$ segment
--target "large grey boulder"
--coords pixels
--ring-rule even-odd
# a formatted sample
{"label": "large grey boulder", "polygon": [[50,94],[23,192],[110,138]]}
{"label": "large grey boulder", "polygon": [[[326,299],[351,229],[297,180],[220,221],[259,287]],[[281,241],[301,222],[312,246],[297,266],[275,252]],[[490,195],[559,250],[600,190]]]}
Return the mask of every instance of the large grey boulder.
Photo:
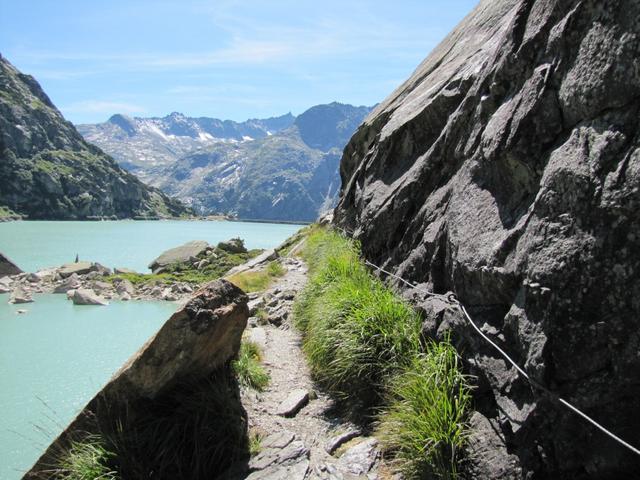
{"label": "large grey boulder", "polygon": [[97,295],[93,290],[84,288],[79,288],[74,290],[72,296],[71,294],[71,299],[75,305],[94,305],[105,306],[109,303],[103,298]]}
{"label": "large grey boulder", "polygon": [[[584,410],[632,444],[640,445],[640,301],[640,116],[640,3],[636,0],[485,0],[419,65],[414,74],[371,113],[346,147],[341,164],[343,186],[334,222],[355,234],[367,259],[429,289],[442,293],[454,291],[479,325],[537,380]],[[482,427],[483,444],[510,454],[470,456],[471,471],[496,473],[492,478],[630,478],[640,472],[639,459],[564,407],[541,398],[471,329],[456,310],[444,310],[417,290],[407,293],[426,313],[425,333],[439,337],[450,329],[470,372],[477,377],[474,406],[487,421],[475,420]],[[504,469],[481,465],[504,457]]]}
{"label": "large grey boulder", "polygon": [[22,273],[22,270],[19,268],[10,260],[4,255],[0,252],[0,277],[12,275],[16,275]]}
{"label": "large grey boulder", "polygon": [[205,251],[210,245],[205,241],[200,241],[196,240],[168,250],[163,253],[149,264],[149,268],[155,273],[162,271],[167,266],[172,264],[185,262],[196,257]]}
{"label": "large grey boulder", "polygon": [[17,286],[11,293],[9,303],[16,304],[32,303],[33,301],[32,293],[28,290],[21,286]]}
{"label": "large grey boulder", "polygon": [[113,281],[117,294],[122,295],[126,294],[132,296],[136,294],[136,290],[132,282],[126,279],[117,279]]}
{"label": "large grey boulder", "polygon": [[[181,434],[184,424],[178,423],[175,431],[171,430],[172,421],[178,422],[205,414],[201,411],[191,411],[195,408],[206,408],[193,400],[193,396],[198,395],[210,402],[220,402],[220,391],[232,390],[224,394],[230,396],[220,407],[224,407],[226,416],[232,410],[237,411],[238,421],[226,424],[226,430],[214,433],[224,438],[201,438],[199,445],[204,445],[208,442],[220,442],[221,460],[199,458],[197,464],[225,467],[224,462],[234,460],[225,456],[226,448],[232,449],[239,439],[232,436],[231,428],[247,428],[238,394],[224,381],[229,378],[228,364],[237,354],[248,317],[247,296],[238,288],[222,279],[204,286],[179,310],[171,316],[154,337],[149,340],[115,375],[111,381],[92,399],[78,416],[50,446],[24,478],[29,479],[47,478],[47,472],[72,441],[90,434],[109,432],[120,439],[133,439],[135,448],[139,448],[138,442],[154,441],[146,435],[138,434],[139,429],[143,429],[151,422],[164,422],[163,441],[175,448],[185,448],[185,456],[193,454],[188,444],[193,438]],[[185,477],[177,475],[170,478],[205,478],[199,472]],[[154,451],[146,452],[159,458],[167,453],[164,449],[160,452]],[[207,425],[194,423],[202,428],[193,431],[194,436]],[[215,469],[209,478],[216,478]],[[177,438],[168,438],[175,433]],[[186,464],[191,468],[188,457]]]}

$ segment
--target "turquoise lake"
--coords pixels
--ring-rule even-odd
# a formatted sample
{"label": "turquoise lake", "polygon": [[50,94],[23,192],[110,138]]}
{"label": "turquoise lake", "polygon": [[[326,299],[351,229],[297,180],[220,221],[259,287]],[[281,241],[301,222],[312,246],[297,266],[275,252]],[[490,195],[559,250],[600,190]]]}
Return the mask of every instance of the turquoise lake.
{"label": "turquoise lake", "polygon": [[33,272],[43,268],[57,266],[74,261],[77,254],[81,260],[96,261],[108,267],[127,267],[143,273],[148,273],[148,264],[165,250],[193,240],[205,240],[212,244],[235,237],[243,238],[248,249],[275,247],[299,229],[301,225],[218,221],[129,221],[86,222],[74,221],[24,221],[0,223],[0,251],[7,256],[23,270]]}
{"label": "turquoise lake", "polygon": [[[166,302],[113,302],[105,307],[73,305],[64,295],[36,295],[34,304],[8,305],[9,294],[0,296],[0,425],[0,480],[18,480],[55,437],[122,365],[149,337],[153,335],[177,308],[177,304]],[[97,261],[109,267],[122,266],[145,272],[148,263],[166,249],[191,240],[202,239],[212,243],[240,236],[249,248],[274,248],[301,227],[295,225],[202,221],[166,221],[152,222],[116,221],[112,222],[22,222],[0,223],[0,250],[24,270],[32,271],[73,261],[77,252],[81,259]],[[21,309],[28,310],[23,315],[16,312]]]}

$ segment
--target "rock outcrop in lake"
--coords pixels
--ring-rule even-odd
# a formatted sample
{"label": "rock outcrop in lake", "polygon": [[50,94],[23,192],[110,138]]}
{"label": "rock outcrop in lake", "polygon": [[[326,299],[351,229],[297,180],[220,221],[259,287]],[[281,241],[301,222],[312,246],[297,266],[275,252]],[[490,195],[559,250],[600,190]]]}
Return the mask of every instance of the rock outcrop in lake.
{"label": "rock outcrop in lake", "polygon": [[65,120],[33,77],[21,73],[0,55],[0,210],[27,216],[32,219],[75,219],[98,218],[169,217],[184,214],[189,211],[178,201],[170,198],[157,189],[145,185],[133,175],[121,169],[113,159],[94,146],[87,143],[71,124]]}
{"label": "rock outcrop in lake", "polygon": [[67,452],[72,441],[80,441],[90,435],[97,435],[108,443],[107,448],[117,453],[118,470],[123,478],[192,478],[214,478],[230,464],[245,455],[246,415],[240,403],[239,391],[228,369],[229,361],[237,354],[248,317],[247,296],[230,282],[219,280],[204,287],[165,323],[158,333],[142,348],[88,404],[80,414],[53,443],[24,478],[29,479],[50,478],[51,470]]}
{"label": "rock outcrop in lake", "polygon": [[420,295],[421,288],[456,294],[479,326],[537,380],[631,443],[640,446],[640,301],[640,21],[640,3],[634,0],[575,1],[545,0],[484,0],[427,58],[404,84],[373,111],[348,144],[341,162],[342,192],[335,214],[335,223],[354,232],[367,259],[421,285],[406,292],[426,312],[425,332],[436,337],[451,329],[469,372],[477,377],[468,466],[470,478],[514,479],[545,478],[632,478],[640,472],[640,459],[559,404],[541,396],[446,303]]}

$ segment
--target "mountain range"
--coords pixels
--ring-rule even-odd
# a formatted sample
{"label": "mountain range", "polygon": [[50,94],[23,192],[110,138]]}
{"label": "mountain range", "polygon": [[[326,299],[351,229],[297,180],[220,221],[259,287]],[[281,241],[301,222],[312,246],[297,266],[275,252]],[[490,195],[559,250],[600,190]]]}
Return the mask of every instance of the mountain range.
{"label": "mountain range", "polygon": [[82,219],[94,217],[132,218],[137,217],[170,217],[187,213],[188,209],[156,188],[148,187],[132,174],[120,168],[115,161],[101,150],[85,141],[72,124],[65,120],[33,77],[20,72],[0,55],[0,214],[4,216],[16,214],[34,219]]}
{"label": "mountain range", "polygon": [[86,139],[110,153],[119,163],[144,181],[182,200],[200,214],[226,214],[247,219],[290,221],[314,221],[322,211],[333,206],[340,184],[338,167],[343,147],[372,108],[362,107],[333,103],[314,106],[296,117],[290,113],[278,117],[237,122],[204,117],[194,118],[175,112],[162,118],[133,118],[118,114],[114,115],[105,123],[78,125],[78,129]]}
{"label": "mountain range", "polygon": [[114,114],[108,121],[97,124],[81,124],[76,127],[87,140],[103,148],[118,160],[121,166],[137,173],[143,177],[149,167],[168,165],[200,148],[205,148],[220,142],[233,143],[263,138],[292,125],[295,117],[289,114],[274,118],[262,119],[252,119],[242,122],[203,117],[196,118],[188,117],[176,111],[164,117],[134,118],[121,114]]}

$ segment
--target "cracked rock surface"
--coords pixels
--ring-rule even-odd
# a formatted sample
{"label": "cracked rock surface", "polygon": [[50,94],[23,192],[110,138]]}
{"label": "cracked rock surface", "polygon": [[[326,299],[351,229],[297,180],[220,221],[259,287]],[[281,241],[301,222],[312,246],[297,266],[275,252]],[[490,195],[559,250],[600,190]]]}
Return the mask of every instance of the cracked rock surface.
{"label": "cracked rock surface", "polygon": [[[485,0],[424,60],[411,77],[373,111],[347,145],[341,162],[342,190],[334,221],[355,234],[368,260],[438,293],[455,292],[479,325],[536,379],[636,446],[640,444],[640,244],[640,3],[636,0]],[[405,293],[426,313],[425,334],[438,337],[450,329],[468,371],[476,376],[474,433],[468,465],[472,478],[625,478],[639,475],[640,460],[561,406],[540,399],[504,360],[475,334],[457,313],[437,299],[427,299],[416,289]]]}

